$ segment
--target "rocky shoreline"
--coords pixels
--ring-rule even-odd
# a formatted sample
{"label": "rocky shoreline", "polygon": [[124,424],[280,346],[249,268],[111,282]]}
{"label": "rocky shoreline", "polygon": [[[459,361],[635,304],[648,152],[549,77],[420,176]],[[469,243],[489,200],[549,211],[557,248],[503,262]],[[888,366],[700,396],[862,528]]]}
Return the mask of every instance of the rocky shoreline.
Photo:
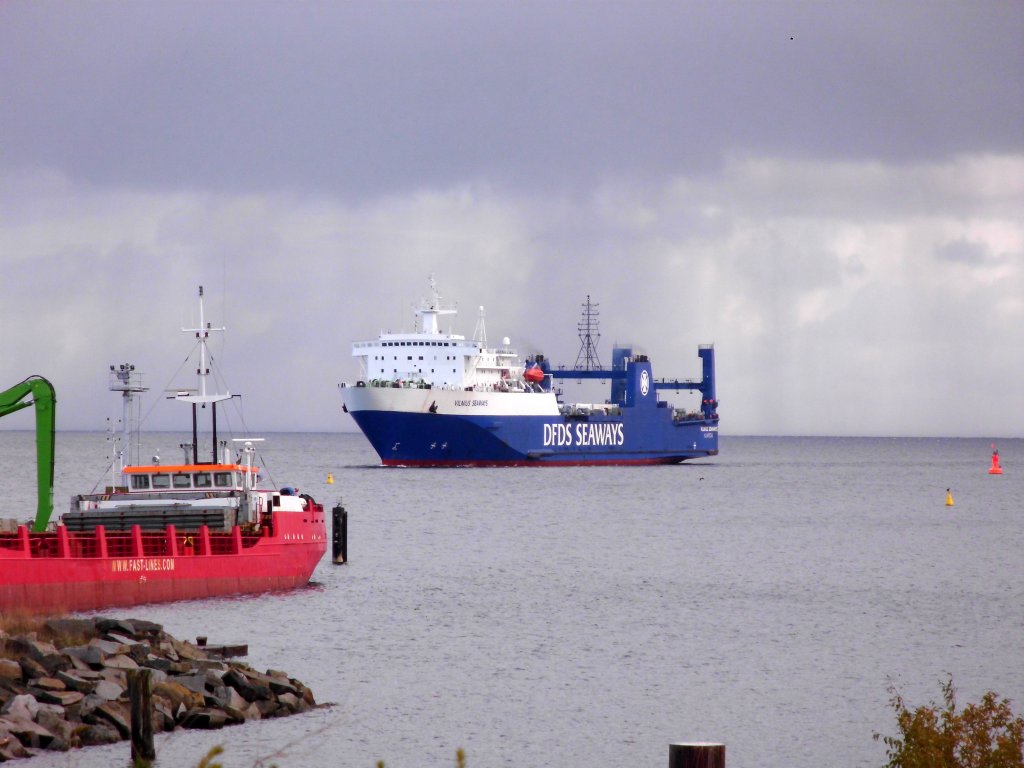
{"label": "rocky shoreline", "polygon": [[214,729],[251,720],[296,714],[318,706],[309,688],[281,671],[269,670],[262,674],[244,663],[224,660],[208,650],[166,634],[160,625],[139,619],[42,619],[24,630],[0,630],[0,762],[32,756],[43,750],[59,751],[126,740],[130,737],[130,709],[127,677],[129,670],[144,668],[152,670],[153,731],[170,731],[180,728]]}

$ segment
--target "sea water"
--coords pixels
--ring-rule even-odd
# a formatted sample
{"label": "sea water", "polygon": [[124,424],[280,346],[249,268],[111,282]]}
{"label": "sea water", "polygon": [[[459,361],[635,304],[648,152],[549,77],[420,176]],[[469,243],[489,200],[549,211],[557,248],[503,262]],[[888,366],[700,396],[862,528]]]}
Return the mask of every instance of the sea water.
{"label": "sea water", "polygon": [[[331,507],[341,501],[349,513],[349,564],[319,563],[312,586],[289,593],[112,609],[105,614],[155,620],[179,638],[248,643],[250,665],[283,670],[309,685],[325,707],[306,714],[206,732],[183,731],[157,736],[158,767],[194,766],[211,747],[223,744],[226,768],[274,764],[284,768],[335,766],[414,768],[454,765],[457,748],[465,749],[467,766],[654,768],[665,765],[670,742],[692,740],[725,742],[728,768],[883,766],[886,746],[872,736],[896,734],[889,689],[896,686],[911,706],[941,701],[940,684],[951,674],[962,705],[993,689],[1024,707],[1024,439],[999,442],[1004,474],[990,477],[990,441],[974,439],[762,438],[722,437],[719,457],[664,468],[381,469],[366,440],[355,434],[272,434],[259,448],[276,485],[292,484]],[[62,512],[70,495],[107,484],[109,445],[102,434],[59,433],[56,505]],[[32,433],[0,432],[0,471],[17,517],[33,516],[35,487]],[[36,767],[129,765],[126,743],[34,758]],[[174,462],[180,435],[156,435],[146,449]]]}

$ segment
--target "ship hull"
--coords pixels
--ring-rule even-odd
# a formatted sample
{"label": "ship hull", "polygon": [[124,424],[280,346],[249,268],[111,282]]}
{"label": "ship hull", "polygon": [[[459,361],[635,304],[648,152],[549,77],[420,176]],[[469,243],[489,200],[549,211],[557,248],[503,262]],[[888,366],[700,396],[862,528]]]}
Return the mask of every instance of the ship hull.
{"label": "ship hull", "polygon": [[159,532],[143,531],[137,526],[125,532],[106,532],[101,525],[94,531],[70,532],[61,524],[54,533],[35,534],[22,527],[17,534],[0,535],[0,609],[6,613],[55,613],[96,610],[101,608],[286,590],[306,585],[326,549],[326,531],[322,507],[318,506],[310,513],[281,513],[275,516],[274,526],[261,535],[243,534],[240,528],[221,533],[176,531],[172,525]]}
{"label": "ship hull", "polygon": [[496,466],[669,464],[718,454],[718,420],[675,418],[672,410],[664,407],[607,409],[609,413],[593,412],[574,418],[560,414],[553,394],[484,393],[356,387],[343,390],[344,405],[386,466]]}
{"label": "ship hull", "polygon": [[[713,349],[703,347],[698,353],[704,361],[704,375],[700,382],[656,382],[647,357],[631,358],[614,371],[578,373],[589,378],[607,374],[612,381],[612,395],[606,403],[563,405],[550,387],[517,385],[512,377],[481,387],[439,386],[377,379],[340,388],[344,410],[350,414],[386,466],[536,466],[670,464],[718,454],[718,420],[714,390]],[[704,396],[699,411],[677,410],[656,395],[659,389],[698,389]]]}

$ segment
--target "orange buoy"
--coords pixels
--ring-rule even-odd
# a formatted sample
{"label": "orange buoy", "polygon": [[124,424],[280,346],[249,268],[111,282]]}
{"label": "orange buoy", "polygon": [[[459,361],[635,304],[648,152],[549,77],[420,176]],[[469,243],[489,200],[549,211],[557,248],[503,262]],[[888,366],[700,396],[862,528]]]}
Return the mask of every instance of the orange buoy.
{"label": "orange buoy", "polygon": [[1002,468],[1000,464],[998,451],[993,444],[993,451],[991,459],[991,466],[988,472],[990,475],[1002,474]]}
{"label": "orange buoy", "polygon": [[945,501],[946,506],[950,507],[954,506],[954,501],[953,496],[950,489],[947,487],[946,498],[946,503]]}

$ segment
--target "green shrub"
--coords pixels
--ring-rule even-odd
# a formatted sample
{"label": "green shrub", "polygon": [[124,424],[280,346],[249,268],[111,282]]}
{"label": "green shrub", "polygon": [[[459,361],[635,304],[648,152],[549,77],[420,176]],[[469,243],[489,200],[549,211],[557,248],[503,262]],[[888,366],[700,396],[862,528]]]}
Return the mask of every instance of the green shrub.
{"label": "green shrub", "polygon": [[956,693],[951,677],[941,685],[944,703],[941,707],[934,703],[911,710],[895,686],[890,685],[890,703],[896,715],[899,735],[882,737],[879,733],[874,734],[875,740],[882,739],[887,746],[888,763],[885,768],[1024,768],[1024,718],[1014,716],[1008,699],[1002,699],[993,691],[985,692],[979,704],[969,704],[958,714],[956,707]]}

